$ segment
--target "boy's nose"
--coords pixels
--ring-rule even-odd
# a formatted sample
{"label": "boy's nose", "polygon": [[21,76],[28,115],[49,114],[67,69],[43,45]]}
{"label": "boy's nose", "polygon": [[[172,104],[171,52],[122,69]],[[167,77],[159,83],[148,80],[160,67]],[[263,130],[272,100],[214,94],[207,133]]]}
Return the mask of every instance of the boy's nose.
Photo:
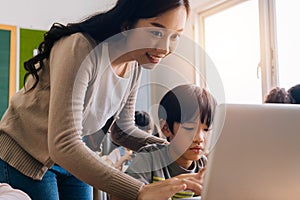
{"label": "boy's nose", "polygon": [[200,143],[204,142],[205,138],[205,133],[204,135],[203,131],[201,131],[195,135],[194,140],[195,143]]}

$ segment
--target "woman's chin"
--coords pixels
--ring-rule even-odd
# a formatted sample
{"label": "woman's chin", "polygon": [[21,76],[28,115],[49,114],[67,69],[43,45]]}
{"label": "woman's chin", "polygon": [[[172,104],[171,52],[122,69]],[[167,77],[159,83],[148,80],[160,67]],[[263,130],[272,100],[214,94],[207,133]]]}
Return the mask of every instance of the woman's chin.
{"label": "woman's chin", "polygon": [[146,63],[148,64],[141,64],[141,66],[142,68],[147,70],[151,70],[155,68],[156,68],[159,63],[155,64],[151,63]]}

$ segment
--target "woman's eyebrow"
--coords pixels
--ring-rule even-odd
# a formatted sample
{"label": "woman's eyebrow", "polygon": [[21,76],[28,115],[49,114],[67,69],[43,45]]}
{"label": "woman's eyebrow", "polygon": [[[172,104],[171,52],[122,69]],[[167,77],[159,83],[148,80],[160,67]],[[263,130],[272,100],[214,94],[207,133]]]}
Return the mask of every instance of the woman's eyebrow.
{"label": "woman's eyebrow", "polygon": [[[165,26],[161,24],[156,22],[154,22],[150,23],[150,24],[156,27],[163,28],[167,28]],[[176,31],[181,32],[184,31],[182,30],[184,29],[180,29]]]}
{"label": "woman's eyebrow", "polygon": [[153,22],[150,24],[156,27],[165,28],[167,28],[165,26],[159,23]]}

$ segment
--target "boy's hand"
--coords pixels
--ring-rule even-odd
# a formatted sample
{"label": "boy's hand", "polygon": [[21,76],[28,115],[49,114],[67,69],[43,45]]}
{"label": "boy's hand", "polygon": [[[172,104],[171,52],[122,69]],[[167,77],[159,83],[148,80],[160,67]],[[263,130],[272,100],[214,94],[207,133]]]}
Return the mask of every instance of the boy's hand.
{"label": "boy's hand", "polygon": [[[203,177],[205,169],[201,169],[198,173],[188,174],[182,174],[172,178],[146,185],[145,185],[141,188],[138,196],[138,200],[154,200],[152,199],[161,200],[166,200],[173,196],[174,194],[183,190],[190,190],[194,192],[198,195],[201,195],[202,189]],[[120,200],[119,198],[115,197],[110,197],[111,200]]]}
{"label": "boy's hand", "polygon": [[188,180],[196,183],[200,185],[201,186],[197,188],[199,189],[187,188],[187,189],[192,191],[196,193],[197,195],[201,195],[203,187],[203,179],[205,172],[205,168],[203,168],[197,173],[183,174],[176,176],[176,178]]}
{"label": "boy's hand", "polygon": [[184,177],[180,175],[179,176],[168,179],[143,186],[140,191],[138,196],[138,200],[154,200],[152,199],[161,200],[167,200],[174,195],[174,194],[183,190],[189,190],[193,191],[197,194],[201,194],[202,188],[202,187],[199,180],[196,178],[201,176],[197,173],[195,173],[194,176],[189,175]]}

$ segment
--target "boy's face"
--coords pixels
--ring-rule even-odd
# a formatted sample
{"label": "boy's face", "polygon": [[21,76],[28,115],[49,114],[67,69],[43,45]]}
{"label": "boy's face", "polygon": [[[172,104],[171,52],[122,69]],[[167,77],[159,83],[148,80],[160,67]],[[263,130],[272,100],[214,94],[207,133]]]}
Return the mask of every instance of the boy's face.
{"label": "boy's face", "polygon": [[193,161],[199,160],[204,153],[205,149],[206,139],[209,131],[207,126],[198,122],[187,122],[183,123],[174,123],[173,129],[174,133],[169,136],[170,140],[172,144],[170,150],[171,156],[177,155],[176,162],[181,166],[187,168],[190,166]]}

